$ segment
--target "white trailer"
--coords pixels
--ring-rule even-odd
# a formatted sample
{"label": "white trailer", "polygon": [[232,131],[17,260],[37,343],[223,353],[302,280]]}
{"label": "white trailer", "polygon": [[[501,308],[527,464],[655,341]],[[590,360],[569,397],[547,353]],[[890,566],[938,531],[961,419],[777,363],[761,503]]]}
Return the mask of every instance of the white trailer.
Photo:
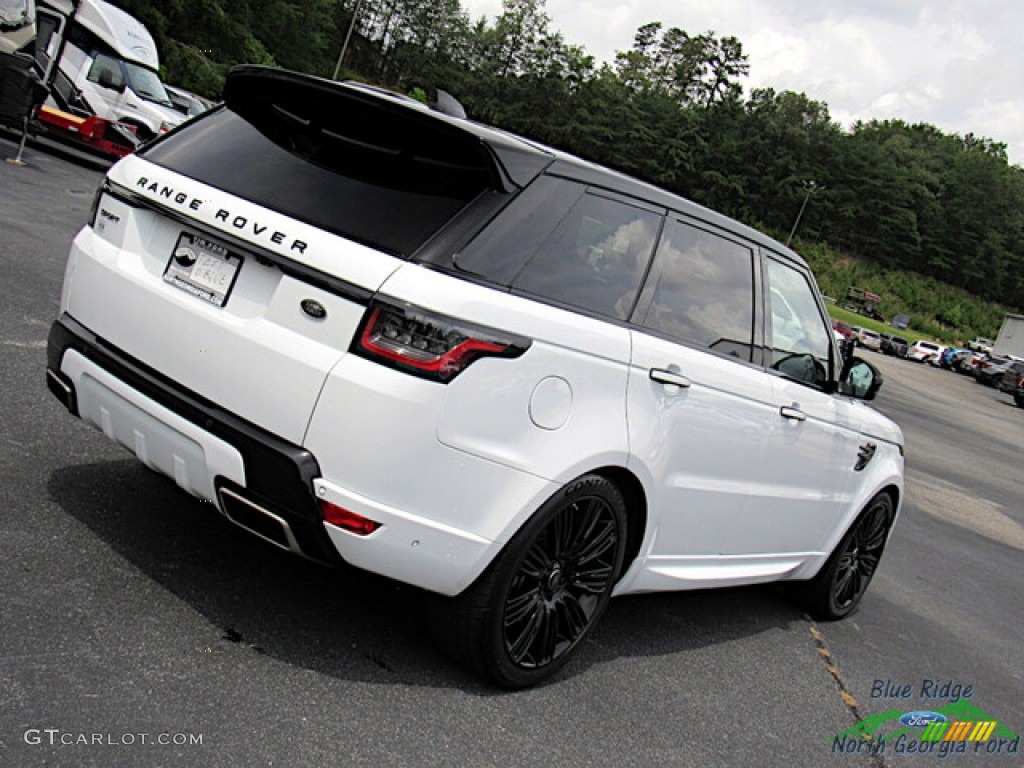
{"label": "white trailer", "polygon": [[1024,360],[1024,315],[1007,314],[992,349],[992,356],[1011,357]]}
{"label": "white trailer", "polygon": [[37,59],[44,72],[44,80],[50,87],[49,105],[78,118],[95,116],[134,127],[140,139],[147,140],[183,122],[185,116],[175,109],[158,75],[159,61],[155,43],[143,23],[104,0],[37,0]]}

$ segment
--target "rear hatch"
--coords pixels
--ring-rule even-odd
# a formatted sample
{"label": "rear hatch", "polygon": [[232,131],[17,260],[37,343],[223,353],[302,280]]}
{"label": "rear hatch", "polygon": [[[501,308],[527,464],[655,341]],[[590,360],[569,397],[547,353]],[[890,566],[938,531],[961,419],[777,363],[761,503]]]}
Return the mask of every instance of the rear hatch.
{"label": "rear hatch", "polygon": [[193,121],[110,170],[92,222],[77,237],[63,299],[64,309],[105,341],[187,389],[299,445],[326,376],[346,352],[369,298],[401,264],[448,230],[466,231],[477,218],[476,206],[491,210],[508,178],[493,152],[471,131],[401,99],[281,71],[247,68],[228,77],[224,106]]}

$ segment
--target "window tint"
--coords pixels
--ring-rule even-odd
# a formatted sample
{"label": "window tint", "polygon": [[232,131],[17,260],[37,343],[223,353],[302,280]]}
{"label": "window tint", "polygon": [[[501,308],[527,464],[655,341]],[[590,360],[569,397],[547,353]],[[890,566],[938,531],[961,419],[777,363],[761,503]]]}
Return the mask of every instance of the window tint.
{"label": "window tint", "polygon": [[104,54],[98,54],[95,59],[88,73],[87,78],[89,81],[99,83],[101,77],[104,72],[108,72],[111,79],[111,84],[118,89],[124,85],[124,77],[119,62],[111,57]]}
{"label": "window tint", "polygon": [[324,229],[397,255],[410,255],[490,185],[489,165],[480,142],[443,126],[434,130],[414,124],[415,114],[408,119],[364,101],[335,94],[317,94],[317,100],[303,100],[299,92],[296,104],[274,104],[245,118],[225,107],[207,113],[140,152],[146,159],[210,185]]}
{"label": "window tint", "polygon": [[750,248],[686,223],[674,222],[661,243],[650,279],[652,297],[638,321],[645,327],[697,345],[747,360],[751,360],[753,324],[753,254]]}
{"label": "window tint", "polygon": [[585,192],[585,185],[552,176],[541,176],[516,197],[495,220],[491,223],[461,252],[456,255],[455,264],[461,270],[481,276],[503,286],[508,286]]}
{"label": "window tint", "polygon": [[619,319],[626,319],[632,311],[661,223],[661,215],[595,194],[587,193],[578,201],[514,279],[512,285],[514,289]]}
{"label": "window tint", "polygon": [[804,274],[772,259],[765,260],[768,283],[769,335],[771,354],[771,367],[791,378],[818,386],[824,385],[828,380],[830,353],[832,346],[827,326],[820,313],[813,288]]}

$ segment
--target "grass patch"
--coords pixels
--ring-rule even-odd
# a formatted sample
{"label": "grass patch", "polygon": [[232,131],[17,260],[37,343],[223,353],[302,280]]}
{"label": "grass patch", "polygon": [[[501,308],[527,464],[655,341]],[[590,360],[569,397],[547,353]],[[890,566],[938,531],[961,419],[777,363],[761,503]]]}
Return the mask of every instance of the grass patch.
{"label": "grass patch", "polygon": [[932,341],[940,341],[932,337],[909,329],[903,330],[897,329],[889,325],[850,311],[829,302],[826,306],[831,317],[851,325],[873,330],[879,333],[895,334],[907,339],[910,345],[921,339]]}

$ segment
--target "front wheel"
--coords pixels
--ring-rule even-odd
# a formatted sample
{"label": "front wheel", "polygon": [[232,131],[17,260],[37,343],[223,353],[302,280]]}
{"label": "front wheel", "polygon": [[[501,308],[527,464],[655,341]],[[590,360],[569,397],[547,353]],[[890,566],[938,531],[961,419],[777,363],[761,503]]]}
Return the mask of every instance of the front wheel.
{"label": "front wheel", "polygon": [[826,620],[842,619],[849,615],[859,603],[872,579],[880,561],[894,517],[893,502],[888,494],[882,493],[873,498],[840,542],[819,574],[814,579],[797,587],[798,599],[813,617]]}
{"label": "front wheel", "polygon": [[558,671],[601,618],[622,566],[626,539],[626,507],[621,493],[613,483],[598,475],[587,475],[573,482],[549,499],[517,534],[475,584],[458,597],[441,601],[429,614],[434,636],[446,653],[502,687],[520,688],[535,684]]}

